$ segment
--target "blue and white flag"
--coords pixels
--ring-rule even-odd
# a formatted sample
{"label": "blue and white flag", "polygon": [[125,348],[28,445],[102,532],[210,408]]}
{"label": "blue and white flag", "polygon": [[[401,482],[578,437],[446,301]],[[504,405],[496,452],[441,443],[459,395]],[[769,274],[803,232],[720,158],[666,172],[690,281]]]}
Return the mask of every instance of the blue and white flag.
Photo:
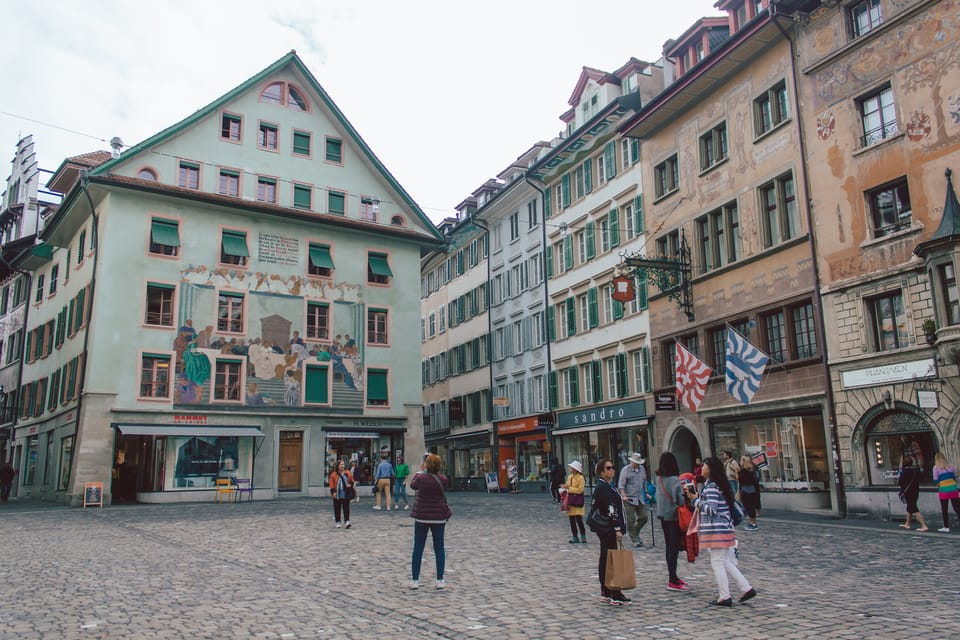
{"label": "blue and white flag", "polygon": [[735,398],[744,404],[749,404],[759,388],[764,370],[770,358],[732,328],[728,328],[726,342],[726,351],[725,374],[727,391]]}

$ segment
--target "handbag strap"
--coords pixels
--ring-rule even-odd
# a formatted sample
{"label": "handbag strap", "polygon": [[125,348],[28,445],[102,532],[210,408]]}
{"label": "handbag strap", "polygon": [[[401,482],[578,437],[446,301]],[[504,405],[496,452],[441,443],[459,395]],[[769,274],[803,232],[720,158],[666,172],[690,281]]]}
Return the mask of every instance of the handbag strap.
{"label": "handbag strap", "polygon": [[672,496],[673,495],[668,494],[662,481],[662,476],[658,476],[658,482],[660,485],[663,494],[668,495],[672,504],[676,507],[678,507]]}
{"label": "handbag strap", "polygon": [[434,478],[439,485],[444,499],[445,501],[445,492],[442,481],[440,481],[439,477],[431,473],[429,475]]}

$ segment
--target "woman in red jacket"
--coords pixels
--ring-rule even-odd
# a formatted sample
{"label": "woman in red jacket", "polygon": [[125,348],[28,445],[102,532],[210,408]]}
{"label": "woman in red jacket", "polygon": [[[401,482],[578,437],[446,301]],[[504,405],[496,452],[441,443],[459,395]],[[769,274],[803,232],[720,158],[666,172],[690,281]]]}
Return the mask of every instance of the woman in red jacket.
{"label": "woman in red jacket", "polygon": [[351,528],[350,517],[350,505],[351,501],[356,495],[352,474],[346,470],[344,462],[342,460],[338,462],[337,469],[330,474],[329,483],[330,492],[333,499],[336,528],[341,528],[341,513],[345,522],[345,528]]}
{"label": "woman in red jacket", "polygon": [[421,466],[421,471],[414,475],[409,486],[416,491],[416,499],[410,516],[415,519],[410,588],[415,589],[419,588],[419,580],[423,554],[428,530],[432,534],[436,568],[436,589],[444,588],[444,570],[445,566],[444,533],[446,521],[453,515],[446,501],[444,486],[449,485],[449,481],[440,471],[442,460],[438,455],[428,454]]}

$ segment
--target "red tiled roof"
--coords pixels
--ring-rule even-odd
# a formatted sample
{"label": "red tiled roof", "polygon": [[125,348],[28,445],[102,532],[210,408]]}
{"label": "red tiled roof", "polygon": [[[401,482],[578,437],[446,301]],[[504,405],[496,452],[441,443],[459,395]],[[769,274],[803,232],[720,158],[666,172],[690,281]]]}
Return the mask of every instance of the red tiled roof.
{"label": "red tiled roof", "polygon": [[88,167],[96,167],[112,159],[112,153],[108,151],[100,150],[90,152],[67,158],[64,162],[78,164]]}

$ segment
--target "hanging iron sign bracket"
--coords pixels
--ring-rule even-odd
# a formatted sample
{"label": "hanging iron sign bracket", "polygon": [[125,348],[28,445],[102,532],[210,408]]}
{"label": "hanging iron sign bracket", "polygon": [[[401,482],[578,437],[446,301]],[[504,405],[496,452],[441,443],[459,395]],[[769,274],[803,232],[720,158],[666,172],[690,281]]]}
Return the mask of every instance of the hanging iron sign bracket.
{"label": "hanging iron sign bracket", "polygon": [[629,273],[639,279],[655,283],[660,291],[676,302],[689,321],[694,321],[690,250],[681,231],[680,246],[675,255],[671,256],[660,255],[649,258],[638,253],[622,255],[621,272]]}

